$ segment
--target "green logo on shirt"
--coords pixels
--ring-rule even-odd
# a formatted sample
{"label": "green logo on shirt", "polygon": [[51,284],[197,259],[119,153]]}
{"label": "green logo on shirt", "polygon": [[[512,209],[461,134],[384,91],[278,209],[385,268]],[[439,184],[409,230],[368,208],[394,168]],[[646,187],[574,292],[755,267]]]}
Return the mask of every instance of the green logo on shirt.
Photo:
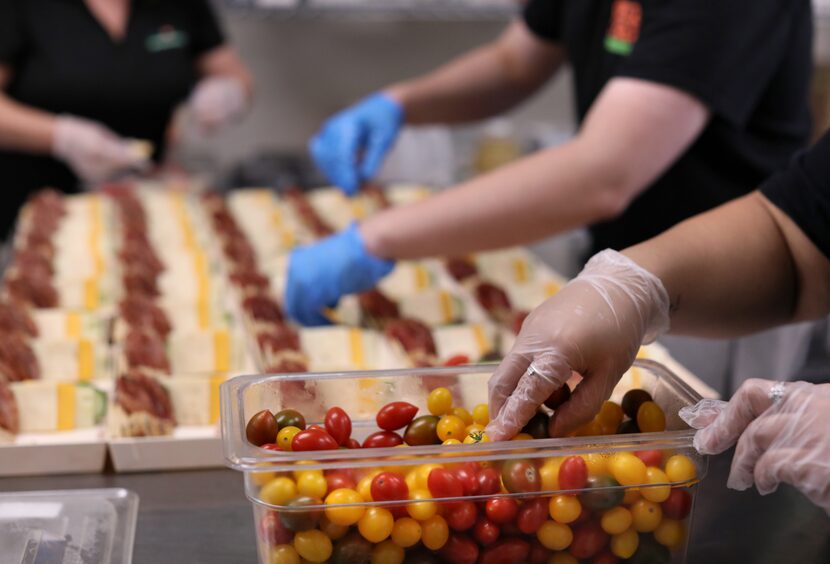
{"label": "green logo on shirt", "polygon": [[189,37],[187,33],[176,29],[169,25],[165,25],[156,33],[147,37],[145,41],[145,45],[147,50],[152,53],[182,48],[188,44]]}

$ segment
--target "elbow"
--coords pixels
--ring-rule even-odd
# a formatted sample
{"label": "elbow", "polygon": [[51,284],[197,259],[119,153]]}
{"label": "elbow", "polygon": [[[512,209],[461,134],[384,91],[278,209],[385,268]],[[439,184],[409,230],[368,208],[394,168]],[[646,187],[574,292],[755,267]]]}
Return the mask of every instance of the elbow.
{"label": "elbow", "polygon": [[630,183],[626,182],[623,178],[618,176],[612,179],[600,179],[592,189],[591,205],[592,211],[591,213],[593,221],[598,222],[611,220],[619,216],[624,213],[635,197],[637,191],[632,188]]}

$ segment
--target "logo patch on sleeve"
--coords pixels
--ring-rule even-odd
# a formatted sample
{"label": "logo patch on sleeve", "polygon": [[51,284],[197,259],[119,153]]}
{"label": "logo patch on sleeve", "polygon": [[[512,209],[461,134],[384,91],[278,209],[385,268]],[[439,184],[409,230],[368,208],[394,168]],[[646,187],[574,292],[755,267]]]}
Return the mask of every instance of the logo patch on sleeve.
{"label": "logo patch on sleeve", "polygon": [[612,6],[611,21],[604,43],[606,51],[617,55],[626,56],[630,54],[639,36],[642,19],[642,8],[639,2],[632,0],[615,0]]}

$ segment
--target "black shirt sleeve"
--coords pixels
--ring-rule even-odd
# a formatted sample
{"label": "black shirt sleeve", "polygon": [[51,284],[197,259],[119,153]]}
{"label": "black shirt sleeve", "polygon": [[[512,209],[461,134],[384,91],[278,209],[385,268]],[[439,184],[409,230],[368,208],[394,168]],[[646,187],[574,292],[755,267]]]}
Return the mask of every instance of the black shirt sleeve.
{"label": "black shirt sleeve", "polygon": [[792,0],[642,0],[642,25],[639,37],[630,56],[620,66],[616,75],[655,81],[679,88],[700,99],[712,111],[735,125],[745,124],[770,80],[785,57],[797,16],[803,16],[802,10],[810,10],[810,3]]}
{"label": "black shirt sleeve", "polygon": [[562,42],[562,17],[561,13],[563,0],[529,0],[525,6],[523,13],[523,18],[528,28],[537,36],[543,39],[553,42]]}
{"label": "black shirt sleeve", "polygon": [[761,186],[761,193],[792,219],[821,251],[830,259],[830,133],[826,133],[812,148],[797,155],[787,169],[774,175]]}
{"label": "black shirt sleeve", "polygon": [[23,49],[23,38],[22,23],[18,14],[19,7],[16,0],[0,0],[0,64],[10,65],[14,66],[20,56]]}
{"label": "black shirt sleeve", "polygon": [[196,57],[224,44],[225,41],[223,33],[213,8],[210,4],[209,0],[191,0],[191,16],[193,24],[191,31],[191,52]]}

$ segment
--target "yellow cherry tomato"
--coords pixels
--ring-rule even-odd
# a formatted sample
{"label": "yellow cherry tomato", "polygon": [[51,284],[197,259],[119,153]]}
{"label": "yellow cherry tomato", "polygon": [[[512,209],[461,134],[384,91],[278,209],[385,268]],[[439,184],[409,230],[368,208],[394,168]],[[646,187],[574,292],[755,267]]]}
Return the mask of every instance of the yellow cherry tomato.
{"label": "yellow cherry tomato", "polygon": [[611,552],[616,556],[622,559],[627,559],[634,555],[639,545],[639,536],[637,532],[634,528],[629,528],[629,529],[619,534],[613,535],[610,542]]}
{"label": "yellow cherry tomato", "polygon": [[333,546],[331,540],[320,530],[313,529],[311,530],[296,532],[294,539],[294,547],[299,556],[310,562],[318,563],[327,561],[330,558],[333,551]]}
{"label": "yellow cherry tomato", "polygon": [[610,535],[616,535],[622,533],[630,528],[633,519],[630,511],[622,506],[617,506],[603,513],[600,523],[603,530]]}
{"label": "yellow cherry tomato", "polygon": [[490,442],[489,436],[482,431],[475,431],[468,434],[464,439],[463,444],[476,444],[486,442]]}
{"label": "yellow cherry tomato", "polygon": [[641,499],[641,495],[639,489],[640,488],[630,488],[625,490],[624,496],[622,502],[622,503],[626,505],[630,505],[637,501],[637,500]]}
{"label": "yellow cherry tomato", "polygon": [[405,557],[405,550],[390,540],[386,540],[374,547],[372,551],[371,560],[371,564],[403,564]]}
{"label": "yellow cherry tomato", "polygon": [[[644,487],[640,489],[641,496],[650,502],[660,503],[666,500],[670,496],[671,487],[667,485],[665,486],[660,486]],[[669,483],[668,475],[660,469],[655,467],[648,467],[646,471],[648,484],[664,484]]]}
{"label": "yellow cherry tomato", "polygon": [[279,431],[277,435],[277,445],[285,451],[292,451],[291,444],[295,435],[302,431],[298,427],[292,426],[287,426]]}
{"label": "yellow cherry tomato", "polygon": [[549,557],[546,564],[579,564],[579,560],[568,552],[558,552]]}
{"label": "yellow cherry tomato", "polygon": [[585,461],[587,466],[589,476],[602,476],[608,474],[608,466],[610,457],[607,456],[600,453],[591,453],[586,455],[582,455],[582,457]]}
{"label": "yellow cherry tomato", "polygon": [[636,418],[638,427],[642,433],[653,432],[660,432],[665,431],[666,422],[664,413],[660,407],[653,401],[647,401],[642,403],[638,409]]}
{"label": "yellow cherry tomato", "polygon": [[[339,525],[347,526],[355,524],[363,517],[365,510],[365,506],[357,506],[349,504],[359,504],[364,502],[363,498],[357,491],[346,488],[341,488],[333,491],[325,498],[325,504],[332,507],[326,507],[325,512],[326,517],[333,523]],[[341,505],[348,505],[342,508]]]}
{"label": "yellow cherry tomato", "polygon": [[278,545],[272,548],[269,553],[269,564],[301,564],[301,560],[299,555],[292,545],[282,544],[284,545]]}
{"label": "yellow cherry tomato", "polygon": [[474,423],[472,415],[469,411],[462,407],[454,407],[451,412],[453,416],[454,415],[460,418],[464,423],[466,427]]}
{"label": "yellow cherry tomato", "polygon": [[[298,469],[291,472],[295,480],[299,480],[302,476],[309,473],[314,474],[323,475],[323,471],[319,469]],[[301,465],[310,464],[314,462],[310,461],[301,461],[296,464]]]}
{"label": "yellow cherry tomato", "polygon": [[636,486],[645,483],[646,479],[646,467],[644,462],[633,454],[629,452],[621,452],[613,454],[609,462],[608,468],[616,481],[624,486]]}
{"label": "yellow cherry tomato", "polygon": [[426,501],[433,499],[428,489],[418,489],[410,492],[410,499],[415,503],[410,503],[406,506],[408,514],[414,519],[422,522],[427,520],[436,515],[438,508],[436,501]]}
{"label": "yellow cherry tomato", "polygon": [[325,495],[328,487],[326,478],[323,475],[310,473],[306,473],[301,476],[297,482],[297,491],[300,495],[318,498],[323,498]]}
{"label": "yellow cherry tomato", "polygon": [[516,441],[529,440],[533,440],[533,436],[527,433],[519,433],[510,440]]}
{"label": "yellow cherry tomato", "polygon": [[441,441],[445,441],[449,439],[459,439],[465,437],[465,429],[466,427],[462,419],[454,415],[443,415],[437,424],[436,431],[438,436]]}
{"label": "yellow cherry tomato", "polygon": [[285,505],[288,501],[297,496],[297,488],[295,483],[291,478],[285,477],[277,477],[261,488],[260,493],[260,498],[266,503],[273,505]]}
{"label": "yellow cherry tomato", "polygon": [[463,443],[458,439],[454,438],[450,438],[443,441],[442,445],[452,446],[450,445],[459,445]]}
{"label": "yellow cherry tomato", "polygon": [[443,468],[442,464],[425,464],[419,466],[416,470],[416,489],[427,489],[428,485],[428,478],[433,469]]}
{"label": "yellow cherry tomato", "polygon": [[553,521],[548,520],[543,523],[541,527],[537,530],[537,538],[544,547],[550,550],[560,551],[568,548],[573,540],[573,535],[572,531],[568,525],[563,524]]}
{"label": "yellow cherry tomato", "polygon": [[452,403],[452,393],[446,388],[440,387],[431,391],[427,399],[427,407],[431,415],[442,416],[451,412],[453,406]]}
{"label": "yellow cherry tomato", "polygon": [[418,476],[417,472],[412,471],[405,475],[405,481],[409,492],[411,492],[418,489]]}
{"label": "yellow cherry tomato", "polygon": [[576,520],[581,513],[582,509],[580,501],[576,496],[568,495],[558,495],[550,499],[549,506],[549,514],[553,520],[561,524],[567,524]]}
{"label": "yellow cherry tomato", "polygon": [[623,411],[621,406],[615,402],[611,401],[605,401],[602,406],[598,415],[600,421],[603,425],[607,425],[615,430],[619,426],[623,419]]}
{"label": "yellow cherry tomato", "polygon": [[668,477],[670,482],[675,483],[689,482],[696,478],[696,468],[694,463],[689,457],[679,454],[669,458],[665,465],[665,472]]}
{"label": "yellow cherry tomato", "polygon": [[664,519],[654,531],[654,537],[656,541],[673,551],[681,547],[685,539],[685,529],[684,525],[681,521],[670,519]]}
{"label": "yellow cherry tomato", "polygon": [[483,427],[489,424],[490,420],[489,410],[489,406],[486,404],[479,404],[474,407],[472,413],[472,417],[474,423]]}
{"label": "yellow cherry tomato", "polygon": [[555,491],[560,489],[558,479],[559,470],[563,460],[561,457],[546,459],[539,471],[542,491]]}
{"label": "yellow cherry tomato", "polygon": [[394,525],[394,519],[390,511],[381,507],[369,507],[358,522],[358,529],[361,535],[368,541],[376,544],[381,542],[390,536]]}
{"label": "yellow cherry tomato", "polygon": [[277,474],[274,472],[252,472],[250,475],[252,482],[256,485],[261,487],[277,477]]}
{"label": "yellow cherry tomato", "polygon": [[422,533],[422,528],[419,522],[411,518],[406,517],[398,519],[395,523],[391,534],[391,538],[394,543],[403,548],[408,548],[415,545],[420,541]]}
{"label": "yellow cherry tomato", "polygon": [[443,517],[439,515],[435,515],[421,523],[422,529],[422,543],[429,549],[435,551],[443,547],[447,541],[449,536],[449,529],[447,523]]}
{"label": "yellow cherry tomato", "polygon": [[662,519],[662,510],[659,504],[644,499],[640,499],[633,504],[630,509],[632,516],[632,523],[635,530],[641,533],[653,532],[659,525]]}

